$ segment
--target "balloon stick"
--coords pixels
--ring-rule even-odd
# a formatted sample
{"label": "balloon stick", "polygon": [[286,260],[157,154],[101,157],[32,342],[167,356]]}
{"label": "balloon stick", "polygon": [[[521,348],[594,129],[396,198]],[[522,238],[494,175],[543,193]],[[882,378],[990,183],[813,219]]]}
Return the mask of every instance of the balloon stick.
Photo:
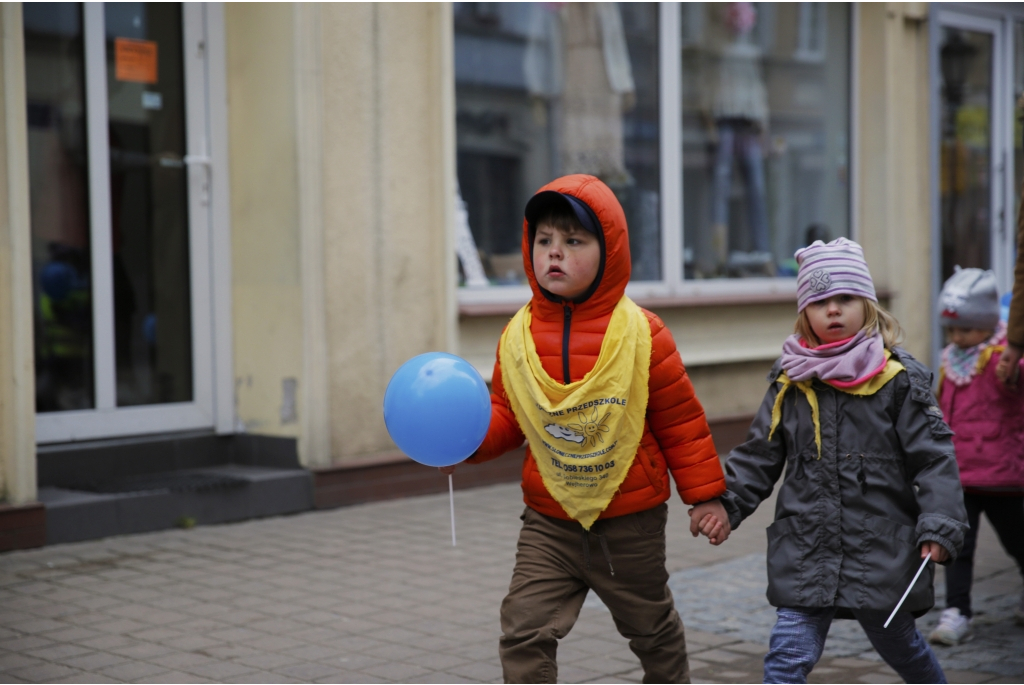
{"label": "balloon stick", "polygon": [[456,546],[455,519],[454,516],[454,504],[453,481],[453,474],[448,474],[449,476],[450,511],[452,535],[452,543],[453,547]]}
{"label": "balloon stick", "polygon": [[922,562],[914,577],[900,600],[883,626],[883,628],[887,628],[901,606],[904,602],[920,576],[929,560],[930,560],[933,553],[929,552]]}

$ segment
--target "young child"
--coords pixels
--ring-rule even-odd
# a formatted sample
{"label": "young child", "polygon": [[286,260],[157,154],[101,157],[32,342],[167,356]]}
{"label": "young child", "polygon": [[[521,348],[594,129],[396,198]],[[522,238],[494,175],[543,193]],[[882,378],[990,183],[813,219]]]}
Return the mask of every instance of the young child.
{"label": "young child", "polygon": [[[728,492],[721,498],[734,529],[769,495],[782,475],[774,522],[767,530],[768,600],[778,611],[764,663],[764,682],[803,683],[821,655],[832,619],[856,617],[881,657],[908,682],[945,682],[943,671],[913,620],[934,605],[931,563],[888,628],[882,628],[928,552],[941,564],[961,549],[966,519],[950,432],[932,396],[929,370],[896,345],[901,332],[897,321],[880,306],[860,245],[841,237],[827,244],[817,241],[798,252],[798,320],[768,378],[770,386],[753,423],[746,443],[732,451],[726,463]],[[714,523],[713,514],[700,520],[702,532]]]}
{"label": "young child", "polygon": [[[980,514],[985,512],[1006,551],[1013,557],[1024,575],[1024,390],[1019,383],[1009,388],[996,378],[996,369],[1006,344],[1006,326],[999,321],[998,293],[993,272],[959,268],[945,284],[940,297],[941,323],[946,329],[950,343],[943,351],[939,390],[940,407],[952,429],[970,529],[967,533],[961,553],[946,571],[946,605],[937,627],[929,636],[930,642],[954,645],[971,637],[971,592],[974,553]],[[1024,595],[1015,612],[1017,622],[1024,625],[1024,600]],[[1022,362],[1015,371],[1019,375]]]}
{"label": "young child", "polygon": [[[484,462],[529,442],[523,466],[522,488],[526,505],[510,589],[502,604],[499,649],[505,682],[555,682],[557,641],[572,629],[589,589],[598,593],[645,670],[645,682],[690,682],[683,627],[667,585],[665,529],[672,477],[685,503],[700,503],[701,518],[726,516],[718,498],[725,490],[724,478],[706,421],[668,329],[657,316],[638,307],[623,294],[632,269],[626,223],[621,206],[610,189],[596,177],[571,174],[544,186],[526,205],[522,244],[525,271],[533,292],[532,300],[515,315],[501,337],[492,383],[492,420],[484,443],[468,462]],[[707,527],[712,536],[725,537],[722,525]]]}

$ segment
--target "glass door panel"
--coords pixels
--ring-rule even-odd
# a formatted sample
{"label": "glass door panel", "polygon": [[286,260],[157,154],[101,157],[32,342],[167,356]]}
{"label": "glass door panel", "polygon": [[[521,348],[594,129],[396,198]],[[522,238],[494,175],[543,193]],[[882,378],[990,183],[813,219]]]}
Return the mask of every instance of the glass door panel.
{"label": "glass door panel", "polygon": [[942,65],[940,167],[941,278],[943,282],[951,276],[956,266],[993,269],[993,197],[997,182],[993,177],[993,122],[995,33],[944,25],[941,30],[939,57]]}
{"label": "glass door panel", "polygon": [[23,6],[31,215],[35,357],[36,363],[36,411],[41,412],[88,409],[95,405],[89,191],[85,93],[84,39],[82,6],[76,3],[30,3]]}
{"label": "glass door panel", "polygon": [[[217,427],[214,408],[212,234],[212,213],[223,212],[226,183],[212,189],[213,173],[222,174],[223,147],[211,157],[208,25],[213,20],[219,66],[223,15],[218,7],[187,3],[29,4],[24,5],[29,133],[37,371],[36,437],[39,444]],[[223,109],[217,109],[218,146],[223,136]]]}
{"label": "glass door panel", "polygon": [[193,399],[192,340],[190,297],[188,172],[185,165],[186,143],[182,8],[177,3],[118,3],[105,5],[107,91],[110,159],[111,237],[117,407],[187,401]]}

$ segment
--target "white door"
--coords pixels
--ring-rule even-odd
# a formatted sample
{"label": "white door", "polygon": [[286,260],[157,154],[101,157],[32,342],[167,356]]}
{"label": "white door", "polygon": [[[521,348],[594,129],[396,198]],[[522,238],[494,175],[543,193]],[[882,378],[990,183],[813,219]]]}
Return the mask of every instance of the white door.
{"label": "white door", "polygon": [[217,416],[215,352],[215,222],[222,221],[214,207],[223,199],[212,147],[208,26],[220,7],[173,3],[25,3],[24,12],[32,215],[38,443],[47,443],[193,429],[211,429],[226,422]]}

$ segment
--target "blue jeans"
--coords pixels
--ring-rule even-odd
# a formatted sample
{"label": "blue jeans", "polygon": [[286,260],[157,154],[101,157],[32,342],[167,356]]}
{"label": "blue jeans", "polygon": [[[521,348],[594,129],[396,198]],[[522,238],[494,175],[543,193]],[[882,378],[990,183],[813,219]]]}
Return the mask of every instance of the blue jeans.
{"label": "blue jeans", "polygon": [[[836,608],[799,609],[778,607],[776,624],[771,633],[769,651],[764,660],[764,683],[806,683],[808,675],[822,655],[827,634],[836,612]],[[916,628],[914,618],[907,612],[898,613],[888,628],[882,628],[889,612],[864,610],[854,610],[854,614],[877,652],[907,683],[947,683],[944,673],[935,656],[922,635]]]}
{"label": "blue jeans", "polygon": [[759,131],[755,129],[753,123],[745,120],[724,118],[717,122],[718,143],[714,161],[712,193],[712,220],[714,224],[729,226],[729,199],[734,157],[738,157],[745,181],[748,210],[750,245],[747,249],[759,252],[769,251],[766,181],[763,167],[764,163]]}

